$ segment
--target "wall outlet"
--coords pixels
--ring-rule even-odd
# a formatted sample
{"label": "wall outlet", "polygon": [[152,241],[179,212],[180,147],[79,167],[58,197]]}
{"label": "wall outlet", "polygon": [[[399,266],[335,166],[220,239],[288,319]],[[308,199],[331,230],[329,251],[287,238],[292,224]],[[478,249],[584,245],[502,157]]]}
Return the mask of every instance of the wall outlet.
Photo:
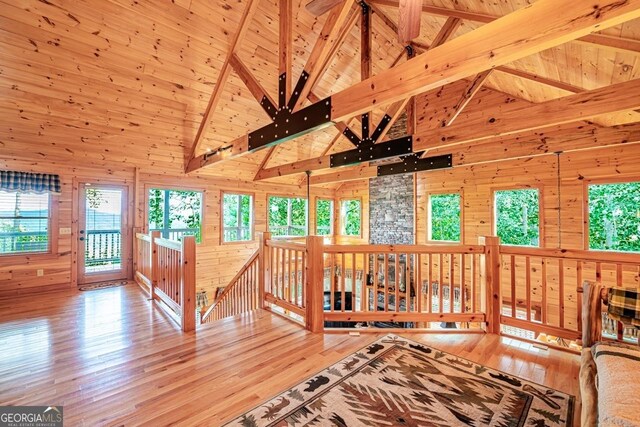
{"label": "wall outlet", "polygon": [[62,235],[70,235],[71,233],[71,228],[60,228],[59,230],[59,234]]}
{"label": "wall outlet", "polygon": [[37,272],[37,277],[42,277],[44,274],[44,270],[42,269],[38,269]]}

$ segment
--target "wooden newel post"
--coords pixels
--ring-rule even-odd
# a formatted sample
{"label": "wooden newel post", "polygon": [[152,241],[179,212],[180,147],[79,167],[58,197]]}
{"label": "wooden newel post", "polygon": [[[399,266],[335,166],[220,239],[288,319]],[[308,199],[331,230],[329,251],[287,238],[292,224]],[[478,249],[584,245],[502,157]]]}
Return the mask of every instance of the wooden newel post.
{"label": "wooden newel post", "polygon": [[306,328],[312,332],[324,332],[324,286],[323,282],[324,264],[323,236],[308,236],[306,239],[306,280],[305,285],[306,291],[305,295],[306,319]]}
{"label": "wooden newel post", "polygon": [[195,236],[183,236],[181,244],[182,264],[181,299],[181,322],[182,330],[186,332],[195,330],[196,302],[196,249]]}
{"label": "wooden newel post", "polygon": [[153,300],[155,296],[155,288],[157,287],[160,273],[159,265],[158,248],[155,240],[161,237],[161,231],[152,231],[151,236],[150,253],[149,255],[151,259],[151,275],[150,298]]}
{"label": "wooden newel post", "polygon": [[500,238],[493,236],[488,236],[484,237],[479,237],[479,244],[485,246],[485,252],[483,261],[480,266],[481,270],[482,282],[482,293],[485,297],[482,301],[481,307],[486,316],[487,332],[497,334],[500,332],[501,301],[500,286],[500,268],[501,264],[500,253]]}
{"label": "wooden newel post", "polygon": [[140,264],[139,255],[139,243],[137,238],[137,234],[141,232],[141,228],[137,227],[134,227],[132,236],[133,250],[133,277],[137,282],[136,275],[137,271],[139,271],[139,262]]}
{"label": "wooden newel post", "polygon": [[259,264],[258,285],[258,307],[264,309],[265,307],[265,294],[268,286],[270,290],[271,282],[270,284],[271,276],[271,257],[270,248],[267,244],[267,241],[271,239],[271,232],[263,232],[259,234],[259,247],[258,260]]}

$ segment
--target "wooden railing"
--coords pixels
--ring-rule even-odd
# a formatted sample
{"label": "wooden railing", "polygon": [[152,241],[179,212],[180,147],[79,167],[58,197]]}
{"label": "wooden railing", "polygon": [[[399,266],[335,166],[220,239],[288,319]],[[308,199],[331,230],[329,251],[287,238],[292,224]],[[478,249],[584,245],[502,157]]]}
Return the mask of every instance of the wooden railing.
{"label": "wooden railing", "polygon": [[328,322],[391,322],[399,326],[415,327],[428,322],[484,322],[486,317],[483,311],[485,292],[479,267],[484,261],[484,246],[476,245],[437,245],[427,246],[405,245],[329,245],[324,247],[325,263],[331,273],[323,288],[324,319]]}
{"label": "wooden railing", "polygon": [[[307,243],[277,240],[265,240],[263,245],[265,266],[264,275],[264,301],[267,306],[296,321],[304,324],[306,317],[306,296],[305,289],[307,258]],[[270,233],[265,237],[270,238]]]}
{"label": "wooden railing", "polygon": [[500,324],[572,340],[579,339],[581,332],[582,307],[580,294],[584,281],[597,282],[609,287],[613,286],[637,287],[640,279],[640,254],[575,250],[546,249],[500,246],[501,269],[500,292]]}
{"label": "wooden railing", "polygon": [[[258,249],[203,318],[205,322],[261,308],[265,308],[299,322],[312,332],[322,331],[327,327],[354,327],[358,322],[374,328],[381,322],[401,327],[418,328],[425,327],[431,322],[455,323],[458,328],[482,329],[491,333],[525,330],[527,334],[546,334],[573,340],[579,338],[581,309],[579,294],[583,281],[588,280],[611,286],[637,286],[640,281],[640,254],[531,248],[500,245],[497,237],[481,237],[477,245],[325,245],[321,236],[309,236],[303,241],[272,240],[270,233],[262,233]],[[145,268],[144,263],[139,269],[139,277],[146,277]]]}
{"label": "wooden railing", "polygon": [[159,238],[159,232],[155,231],[148,235],[137,232],[134,245],[134,257],[135,279],[149,294],[167,314],[179,324],[183,331],[191,331],[195,329],[196,310],[195,299],[195,272],[196,260],[194,236],[184,236],[181,242]]}
{"label": "wooden railing", "polygon": [[227,317],[233,316],[253,311],[261,307],[259,287],[259,251],[256,251],[249,259],[236,275],[225,288],[223,292],[205,312],[201,315],[201,323],[207,323]]}

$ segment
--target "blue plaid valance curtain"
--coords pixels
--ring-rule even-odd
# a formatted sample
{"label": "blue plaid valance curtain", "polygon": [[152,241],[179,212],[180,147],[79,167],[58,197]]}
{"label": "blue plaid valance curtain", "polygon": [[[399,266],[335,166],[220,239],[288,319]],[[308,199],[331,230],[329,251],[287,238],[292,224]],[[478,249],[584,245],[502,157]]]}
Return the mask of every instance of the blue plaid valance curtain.
{"label": "blue plaid valance curtain", "polygon": [[61,193],[59,175],[51,174],[44,174],[24,172],[14,171],[0,171],[0,190],[33,192],[40,193],[53,193],[57,194]]}

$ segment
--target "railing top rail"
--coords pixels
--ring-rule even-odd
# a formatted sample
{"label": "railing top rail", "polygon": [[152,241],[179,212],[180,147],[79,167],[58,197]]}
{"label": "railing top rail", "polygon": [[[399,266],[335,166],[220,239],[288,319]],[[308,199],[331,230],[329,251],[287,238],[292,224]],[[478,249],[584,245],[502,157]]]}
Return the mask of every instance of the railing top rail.
{"label": "railing top rail", "polygon": [[325,245],[323,249],[325,253],[401,253],[439,254],[443,253],[450,254],[470,254],[477,253],[481,254],[485,252],[485,246],[481,245]]}
{"label": "railing top rail", "polygon": [[536,257],[566,259],[570,260],[594,262],[617,264],[640,264],[640,254],[620,252],[596,251],[565,249],[550,249],[534,248],[500,245],[500,255],[529,256]]}
{"label": "railing top rail", "polygon": [[259,254],[259,250],[256,250],[249,259],[243,266],[240,270],[233,278],[225,288],[221,294],[211,305],[201,317],[203,320],[207,318],[215,308],[226,296],[232,290],[233,286],[242,275],[248,268],[253,263],[257,261]]}
{"label": "railing top rail", "polygon": [[305,243],[286,240],[278,240],[270,239],[265,242],[266,246],[276,248],[286,249],[299,250],[304,250],[306,246]]}
{"label": "railing top rail", "polygon": [[179,241],[172,240],[161,238],[156,238],[154,242],[160,246],[180,252],[182,251],[182,243]]}
{"label": "railing top rail", "polygon": [[146,242],[151,242],[152,237],[149,235],[142,233],[136,233],[136,238],[139,240],[148,241]]}

